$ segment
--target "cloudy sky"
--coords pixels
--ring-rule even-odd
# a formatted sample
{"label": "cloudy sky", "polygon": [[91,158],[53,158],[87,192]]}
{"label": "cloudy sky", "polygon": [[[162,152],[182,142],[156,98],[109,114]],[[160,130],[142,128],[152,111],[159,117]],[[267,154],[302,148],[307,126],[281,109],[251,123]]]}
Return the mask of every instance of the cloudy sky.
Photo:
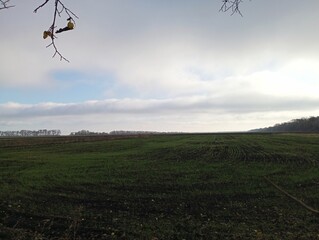
{"label": "cloudy sky", "polygon": [[[50,3],[35,14],[33,10],[44,1],[11,1],[16,7],[0,11],[0,26],[1,30],[0,47],[0,130],[41,129],[61,129],[64,134],[83,129],[94,131],[135,130],[200,132],[239,131],[268,126],[296,118],[319,115],[319,26],[319,0],[266,0],[244,1],[241,7],[243,17],[219,12],[222,0],[117,0],[78,1],[64,0],[64,4],[79,16],[74,30],[57,35],[56,43],[59,50],[70,62],[60,61],[58,57],[52,58],[55,49],[46,47],[51,40],[42,38],[43,31],[48,29],[52,22],[53,7]],[[57,27],[63,27],[66,23],[66,15],[57,20]]]}

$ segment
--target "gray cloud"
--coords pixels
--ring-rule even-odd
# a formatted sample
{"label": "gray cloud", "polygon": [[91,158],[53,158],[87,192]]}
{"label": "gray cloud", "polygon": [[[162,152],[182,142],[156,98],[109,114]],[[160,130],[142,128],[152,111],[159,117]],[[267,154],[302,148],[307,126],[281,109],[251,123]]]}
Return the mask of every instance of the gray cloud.
{"label": "gray cloud", "polygon": [[282,98],[264,95],[234,95],[225,97],[205,97],[201,96],[171,99],[112,99],[100,101],[91,101],[80,103],[46,103],[30,105],[14,103],[0,104],[0,116],[2,119],[20,117],[29,117],[34,118],[38,116],[68,116],[79,115],[102,114],[126,114],[137,115],[141,114],[150,115],[168,115],[176,113],[180,114],[191,113],[198,113],[205,112],[209,113],[224,112],[236,114],[240,113],[269,112],[308,110],[317,110],[319,105],[319,98],[314,99],[310,98]]}

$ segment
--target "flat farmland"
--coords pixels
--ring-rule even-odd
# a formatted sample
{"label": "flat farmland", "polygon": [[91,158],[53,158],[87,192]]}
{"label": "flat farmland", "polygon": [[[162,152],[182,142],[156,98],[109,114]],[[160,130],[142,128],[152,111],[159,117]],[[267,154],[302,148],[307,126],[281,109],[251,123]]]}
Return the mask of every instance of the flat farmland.
{"label": "flat farmland", "polygon": [[242,134],[197,134],[133,136],[109,137],[111,136],[0,138],[0,239],[148,239],[152,240],[161,239],[319,239],[319,214],[315,212],[319,207],[319,134]]}

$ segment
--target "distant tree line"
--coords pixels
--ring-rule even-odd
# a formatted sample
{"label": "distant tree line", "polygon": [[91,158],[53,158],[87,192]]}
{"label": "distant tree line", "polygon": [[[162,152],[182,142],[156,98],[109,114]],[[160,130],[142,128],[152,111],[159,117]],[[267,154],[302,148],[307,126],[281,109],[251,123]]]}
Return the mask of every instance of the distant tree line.
{"label": "distant tree line", "polygon": [[117,131],[112,131],[108,134],[113,135],[135,135],[150,134],[159,134],[159,132],[149,131],[129,131],[119,130],[115,130]]}
{"label": "distant tree line", "polygon": [[[167,132],[145,131],[131,131],[117,130],[109,132],[95,132],[87,130],[81,130],[76,132],[72,132],[68,135],[73,136],[82,136],[111,135],[140,135],[161,134],[169,134],[178,133],[176,132]],[[27,137],[46,136],[58,136],[62,135],[60,130],[51,130],[43,129],[41,130],[30,130],[8,131],[0,131],[0,137]]]}
{"label": "distant tree line", "polygon": [[43,129],[41,130],[28,130],[10,131],[0,131],[0,136],[3,137],[21,137],[38,136],[57,136],[61,135],[61,131],[59,130],[51,130]]}
{"label": "distant tree line", "polygon": [[119,130],[108,132],[110,133],[104,132],[92,132],[88,130],[82,130],[75,132],[71,132],[70,135],[73,136],[87,136],[92,135],[90,136],[101,135],[135,135],[152,134],[161,134],[160,132],[148,131],[129,131]]}
{"label": "distant tree line", "polygon": [[278,124],[275,125],[271,127],[256,129],[250,131],[253,132],[319,132],[319,117],[311,117],[307,118],[304,118],[291,120],[291,121]]}
{"label": "distant tree line", "polygon": [[91,136],[96,135],[108,135],[108,133],[104,132],[92,132],[88,130],[82,130],[75,132],[71,132],[70,135],[73,136],[86,136],[93,135]]}

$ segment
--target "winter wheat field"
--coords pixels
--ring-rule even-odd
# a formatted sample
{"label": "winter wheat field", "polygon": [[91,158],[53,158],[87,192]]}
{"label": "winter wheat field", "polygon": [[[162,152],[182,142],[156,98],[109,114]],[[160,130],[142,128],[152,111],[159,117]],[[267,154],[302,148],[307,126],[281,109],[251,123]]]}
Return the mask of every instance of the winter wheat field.
{"label": "winter wheat field", "polygon": [[166,239],[319,239],[319,134],[242,134],[190,134],[168,135],[69,137],[0,138],[0,239]]}

